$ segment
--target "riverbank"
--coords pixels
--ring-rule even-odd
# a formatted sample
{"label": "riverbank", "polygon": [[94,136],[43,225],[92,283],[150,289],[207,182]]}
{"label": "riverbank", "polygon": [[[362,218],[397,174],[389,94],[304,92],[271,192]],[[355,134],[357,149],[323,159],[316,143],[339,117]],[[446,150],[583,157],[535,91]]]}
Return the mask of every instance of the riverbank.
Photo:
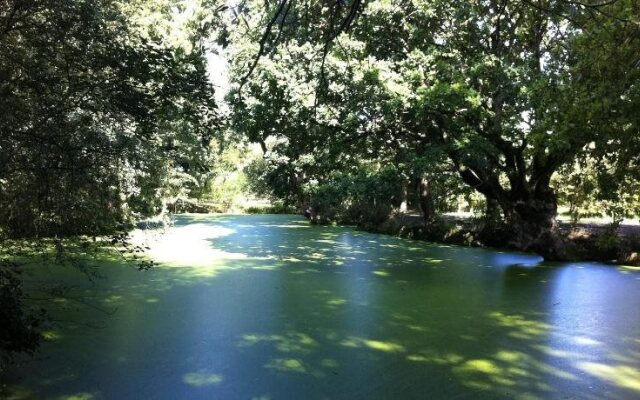
{"label": "riverbank", "polygon": [[[427,223],[419,215],[405,214],[398,214],[381,224],[359,227],[366,231],[393,235],[420,240],[449,244],[478,247],[487,247],[499,249],[518,250],[509,245],[510,239],[510,233],[503,227],[489,227],[480,220],[472,217],[455,215],[446,215],[433,222]],[[589,222],[574,224],[563,221],[558,221],[558,235],[566,250],[565,257],[560,261],[588,261],[609,262],[617,264],[640,265],[640,225],[626,224],[613,228],[608,224]]]}

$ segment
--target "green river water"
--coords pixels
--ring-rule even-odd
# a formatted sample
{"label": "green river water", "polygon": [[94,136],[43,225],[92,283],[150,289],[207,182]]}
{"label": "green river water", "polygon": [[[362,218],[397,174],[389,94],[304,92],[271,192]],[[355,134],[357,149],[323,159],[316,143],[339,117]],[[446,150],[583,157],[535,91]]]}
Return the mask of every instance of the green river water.
{"label": "green river water", "polygon": [[50,269],[25,276],[27,286],[56,279],[69,288],[68,299],[51,299],[47,304],[54,322],[46,334],[48,339],[34,359],[23,359],[3,378],[5,399],[501,399],[640,399],[640,270],[592,263],[560,264],[541,263],[539,257],[491,250],[439,245],[356,231],[347,227],[312,227],[300,216],[191,216],[178,217],[174,226],[153,241],[150,253],[161,265],[145,273],[117,263],[107,263],[100,269],[103,277],[92,282],[78,271]]}

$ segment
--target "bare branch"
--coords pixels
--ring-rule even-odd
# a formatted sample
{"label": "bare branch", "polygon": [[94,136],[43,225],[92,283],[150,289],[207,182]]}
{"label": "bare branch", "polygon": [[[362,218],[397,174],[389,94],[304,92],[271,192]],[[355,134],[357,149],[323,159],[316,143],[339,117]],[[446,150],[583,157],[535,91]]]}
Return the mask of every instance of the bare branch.
{"label": "bare branch", "polygon": [[282,0],[279,5],[276,11],[273,15],[269,21],[261,38],[259,44],[259,49],[258,53],[246,74],[242,77],[238,91],[240,93],[243,87],[247,80],[251,75],[258,64],[261,58],[265,53],[267,43],[268,39],[271,34],[272,29],[274,25],[285,8],[289,0]]}

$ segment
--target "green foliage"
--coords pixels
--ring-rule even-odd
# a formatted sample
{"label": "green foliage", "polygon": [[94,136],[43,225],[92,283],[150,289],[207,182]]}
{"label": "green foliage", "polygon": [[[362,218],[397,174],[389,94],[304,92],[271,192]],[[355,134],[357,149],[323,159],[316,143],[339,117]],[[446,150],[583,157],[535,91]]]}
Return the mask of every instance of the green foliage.
{"label": "green foliage", "polygon": [[575,225],[582,217],[601,216],[597,214],[601,210],[597,203],[597,176],[594,170],[593,170],[593,162],[570,165],[563,169],[554,179],[553,185],[556,189],[560,203],[566,206],[572,221]]}
{"label": "green foliage", "polygon": [[612,165],[607,168],[604,161],[590,157],[565,167],[554,177],[553,186],[557,192],[560,204],[566,207],[573,223],[577,223],[581,218],[598,217],[610,217],[614,222],[618,222],[625,218],[640,217],[640,199],[639,194],[640,184],[634,179],[629,177],[623,178],[612,176],[611,171],[616,170]]}
{"label": "green foliage", "polygon": [[617,233],[621,221],[615,221],[607,227],[604,231],[596,235],[595,240],[595,246],[599,254],[602,259],[614,260],[618,254],[621,242],[620,238]]}
{"label": "green foliage", "polygon": [[269,205],[265,206],[251,206],[244,208],[244,212],[248,214],[292,214],[298,211],[293,207],[285,205],[283,202],[276,201]]}
{"label": "green foliage", "polygon": [[303,191],[303,184],[308,181],[309,177],[303,170],[306,165],[304,159],[293,161],[284,156],[265,156],[267,157],[254,159],[245,167],[244,172],[247,178],[249,190],[259,196],[273,200],[280,200],[287,206],[298,206],[299,209],[306,201],[305,195]]}
{"label": "green foliage", "polygon": [[363,168],[352,174],[336,174],[322,183],[312,182],[305,185],[304,190],[310,200],[309,204],[313,211],[314,218],[318,223],[337,222],[361,225],[375,226],[387,219],[394,208],[398,208],[402,200],[402,181],[397,179],[398,171],[394,168]]}
{"label": "green foliage", "polygon": [[212,90],[206,75],[203,48],[190,50],[168,46],[157,38],[150,38],[133,28],[114,0],[35,0],[30,2],[10,1],[0,9],[0,24],[5,27],[0,36],[0,53],[11,56],[0,58],[0,114],[7,116],[0,121],[0,228],[7,236],[20,237],[108,233],[128,223],[133,216],[154,214],[161,210],[161,192],[175,169],[198,178],[207,168],[207,145],[215,131],[218,121]]}
{"label": "green foliage", "polygon": [[207,202],[215,205],[216,209],[220,212],[226,212],[232,210],[241,208],[252,194],[249,188],[249,184],[247,176],[244,170],[246,165],[252,162],[257,156],[255,151],[248,147],[242,142],[234,142],[228,141],[219,143],[215,140],[212,144],[212,153],[213,165],[208,175],[207,182],[200,197]]}

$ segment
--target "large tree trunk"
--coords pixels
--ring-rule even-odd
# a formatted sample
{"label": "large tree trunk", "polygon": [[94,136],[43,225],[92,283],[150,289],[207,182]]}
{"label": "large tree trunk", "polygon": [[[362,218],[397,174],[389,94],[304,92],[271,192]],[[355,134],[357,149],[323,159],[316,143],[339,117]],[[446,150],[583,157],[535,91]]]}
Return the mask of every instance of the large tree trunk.
{"label": "large tree trunk", "polygon": [[511,245],[519,250],[536,252],[548,260],[561,260],[566,258],[565,247],[558,233],[556,221],[557,213],[557,199],[551,188],[546,188],[531,195],[524,194],[518,197],[500,201],[508,227],[512,234]]}
{"label": "large tree trunk", "polygon": [[431,221],[435,216],[435,209],[433,200],[433,196],[429,181],[427,177],[423,176],[420,180],[419,185],[419,201],[425,222]]}
{"label": "large tree trunk", "polygon": [[474,170],[463,165],[458,165],[458,171],[463,181],[490,199],[496,200],[502,209],[509,234],[509,240],[508,245],[519,250],[536,252],[549,260],[561,260],[567,258],[565,246],[557,230],[556,222],[557,210],[557,197],[549,185],[550,179],[555,167],[561,159],[553,159],[546,164],[539,162],[534,164],[534,171],[529,179],[524,176],[525,167],[516,168],[519,173],[510,175],[511,188],[507,190],[503,188],[496,174],[479,168]]}

